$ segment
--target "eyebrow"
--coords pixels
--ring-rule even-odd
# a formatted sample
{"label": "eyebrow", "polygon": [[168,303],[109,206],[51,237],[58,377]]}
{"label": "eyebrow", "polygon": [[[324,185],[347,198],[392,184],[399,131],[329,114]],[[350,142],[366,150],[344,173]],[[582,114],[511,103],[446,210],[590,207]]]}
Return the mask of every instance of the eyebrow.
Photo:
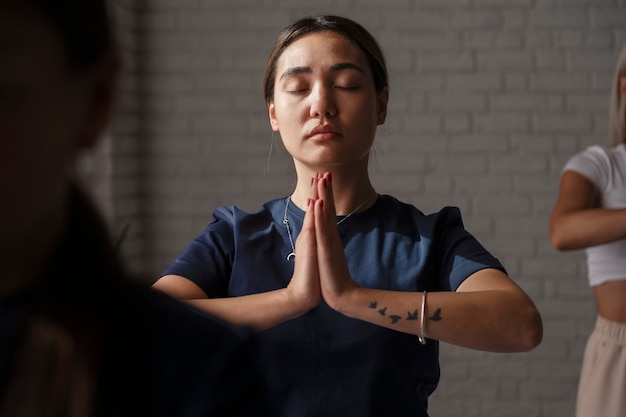
{"label": "eyebrow", "polygon": [[[297,74],[308,74],[312,73],[311,67],[298,66],[300,67],[291,67],[287,69],[281,74],[280,78],[281,80],[286,77]],[[359,66],[353,63],[346,62],[344,63],[338,63],[331,66],[330,69],[332,72],[343,71],[341,70],[351,69],[355,70],[365,75],[365,71]]]}

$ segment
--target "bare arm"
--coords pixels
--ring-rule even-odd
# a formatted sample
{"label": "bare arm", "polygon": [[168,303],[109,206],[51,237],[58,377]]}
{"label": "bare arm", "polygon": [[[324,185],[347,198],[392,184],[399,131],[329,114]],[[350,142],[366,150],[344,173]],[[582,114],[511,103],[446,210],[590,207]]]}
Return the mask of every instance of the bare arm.
{"label": "bare arm", "polygon": [[221,298],[208,298],[204,292],[194,283],[185,277],[174,275],[165,275],[153,284],[153,289],[161,291],[233,324],[245,326],[258,331],[266,329],[283,322],[297,317],[305,313],[304,304],[298,304],[286,288],[269,292],[237,297]]}
{"label": "bare arm", "polygon": [[[528,295],[503,272],[494,268],[487,268],[476,272],[466,279],[455,292],[432,292],[427,295],[424,318],[427,318],[424,331],[426,337],[469,348],[499,352],[529,351],[541,342],[543,331],[540,313]],[[337,231],[330,177],[324,176],[319,182],[320,199],[310,206],[310,211],[314,212],[317,241],[318,266],[323,298],[331,308],[347,316],[396,330],[416,335],[420,334],[420,319],[423,293],[380,290],[360,287],[350,276],[342,244]]]}
{"label": "bare arm", "polygon": [[[424,336],[456,345],[479,350],[498,352],[511,352],[528,351],[536,347],[541,342],[543,331],[540,314],[531,299],[508,277],[501,271],[494,269],[485,269],[475,273],[467,279],[456,292],[431,292],[426,295]],[[355,286],[333,299],[330,304],[342,314],[395,330],[417,335],[420,333],[420,319],[423,293],[387,291],[362,288]]]}
{"label": "bare arm", "polygon": [[[175,275],[167,275],[162,277],[153,284],[153,288],[166,293],[233,324],[245,326],[257,331],[265,330],[283,322],[299,317],[319,304],[321,300],[321,294],[315,247],[315,234],[312,214],[306,213],[303,226],[296,242],[296,253],[301,254],[297,257],[292,278],[287,287],[282,289],[243,296],[222,298],[208,298],[207,294],[198,286],[190,280],[184,277]],[[251,271],[251,273],[263,273],[263,271]]]}
{"label": "bare arm", "polygon": [[594,208],[593,205],[596,192],[595,186],[584,176],[574,171],[565,171],[562,175],[560,184],[559,195],[552,212],[550,220],[550,234],[552,245],[559,250],[574,250],[611,242],[626,237],[626,209],[610,209]]}

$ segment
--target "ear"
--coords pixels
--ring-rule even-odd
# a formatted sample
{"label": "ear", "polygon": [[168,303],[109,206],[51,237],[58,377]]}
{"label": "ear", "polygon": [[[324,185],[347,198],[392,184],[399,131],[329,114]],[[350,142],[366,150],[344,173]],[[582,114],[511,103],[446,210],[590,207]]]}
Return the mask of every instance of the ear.
{"label": "ear", "polygon": [[121,72],[121,58],[116,54],[111,54],[102,59],[102,61],[89,77],[87,89],[87,107],[83,126],[78,145],[79,149],[85,149],[92,148],[100,139],[110,120],[114,105],[117,98],[119,80]]}
{"label": "ear", "polygon": [[273,101],[269,101],[271,102],[267,102],[268,112],[269,114],[270,124],[273,131],[278,132],[279,130],[279,126],[278,121],[276,117],[275,110],[275,105]]}
{"label": "ear", "polygon": [[384,87],[378,94],[377,101],[377,125],[383,125],[386,119],[387,109],[389,94],[388,87]]}

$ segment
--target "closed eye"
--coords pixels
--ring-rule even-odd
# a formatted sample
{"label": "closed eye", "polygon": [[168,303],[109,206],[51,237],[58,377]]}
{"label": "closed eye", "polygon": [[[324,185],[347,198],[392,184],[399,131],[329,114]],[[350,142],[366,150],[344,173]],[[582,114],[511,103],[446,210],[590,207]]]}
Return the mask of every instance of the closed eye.
{"label": "closed eye", "polygon": [[303,94],[308,91],[308,88],[304,88],[306,89],[300,89],[288,90],[286,91],[290,94],[298,95]]}

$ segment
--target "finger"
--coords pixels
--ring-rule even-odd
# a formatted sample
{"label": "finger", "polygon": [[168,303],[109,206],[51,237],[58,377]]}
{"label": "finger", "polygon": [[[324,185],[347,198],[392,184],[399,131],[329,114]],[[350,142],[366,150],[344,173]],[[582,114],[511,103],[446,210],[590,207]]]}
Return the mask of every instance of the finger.
{"label": "finger", "polygon": [[312,197],[315,200],[319,198],[319,194],[318,190],[320,174],[316,172],[314,177],[311,179]]}
{"label": "finger", "polygon": [[324,207],[326,203],[324,199],[320,198],[312,203],[311,206],[314,206],[314,214],[313,219],[316,238],[316,242],[318,245],[317,252],[324,252],[328,247],[329,242],[328,235],[328,224],[327,220],[326,211]]}
{"label": "finger", "polygon": [[318,266],[315,230],[315,209],[312,205],[313,200],[308,198],[306,211],[302,229],[296,243],[296,251],[297,255],[295,259],[294,274],[288,286],[300,300],[301,305],[311,309],[320,303],[321,297],[321,290],[319,280]]}
{"label": "finger", "polygon": [[315,200],[311,199],[308,199],[307,202],[307,210],[306,210],[304,219],[303,224],[303,228],[312,229],[314,232],[315,221],[314,223],[315,213],[315,209],[314,204]]}
{"label": "finger", "polygon": [[327,182],[325,189],[326,193],[326,200],[328,201],[329,205],[328,209],[329,209],[333,219],[336,217],[336,210],[334,200],[334,194],[332,180],[332,174],[329,172],[327,172],[325,178]]}
{"label": "finger", "polygon": [[315,211],[313,202],[316,200],[308,199],[307,204],[307,209],[304,217],[302,229],[299,238],[302,236],[302,240],[306,240],[306,246],[311,247],[315,250]]}
{"label": "finger", "polygon": [[331,177],[330,173],[325,173],[319,181],[320,185],[318,188],[320,199],[324,201],[323,207],[322,208],[324,220],[329,223],[327,223],[329,228],[336,224],[336,210],[335,210],[333,194]]}
{"label": "finger", "polygon": [[316,242],[315,217],[315,209],[313,205],[314,200],[309,199],[307,203],[307,208],[303,222],[302,229],[296,241],[296,253],[295,270],[306,274],[311,268],[317,269],[317,255]]}

